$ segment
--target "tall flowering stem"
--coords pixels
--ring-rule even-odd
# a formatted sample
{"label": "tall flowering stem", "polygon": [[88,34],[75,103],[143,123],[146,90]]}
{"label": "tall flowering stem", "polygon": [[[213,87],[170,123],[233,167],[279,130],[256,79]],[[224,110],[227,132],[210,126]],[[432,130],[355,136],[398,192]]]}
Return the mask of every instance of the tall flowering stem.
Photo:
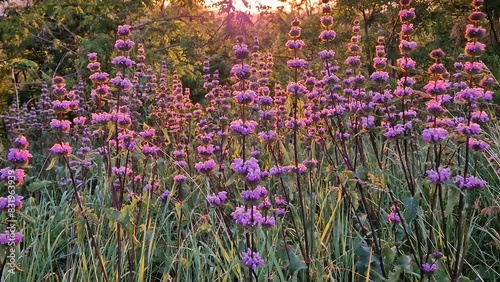
{"label": "tall flowering stem", "polygon": [[470,149],[475,147],[481,142],[473,138],[481,133],[480,123],[487,121],[487,117],[480,111],[474,111],[482,101],[488,101],[492,98],[484,88],[476,87],[475,77],[483,72],[483,68],[482,63],[475,60],[485,52],[485,45],[479,41],[486,34],[486,30],[479,25],[480,21],[486,16],[481,10],[484,0],[473,0],[471,4],[475,10],[469,16],[469,20],[473,22],[466,27],[465,36],[468,41],[465,47],[464,52],[469,59],[463,66],[463,70],[467,79],[467,87],[457,93],[454,99],[462,108],[465,113],[465,120],[457,125],[457,133],[461,136],[465,137],[465,146],[463,170],[462,174],[455,177],[454,181],[461,190],[457,212],[457,226],[456,231],[457,241],[453,268],[451,277],[451,281],[455,282],[459,280],[461,273],[464,260],[465,245],[467,242],[467,235],[465,231],[464,221],[467,214],[465,208],[465,199],[464,192],[470,189],[481,189],[485,187],[487,183],[469,174]]}
{"label": "tall flowering stem", "polygon": [[301,183],[301,172],[299,169],[299,158],[298,153],[299,149],[298,136],[298,131],[300,127],[305,125],[301,119],[299,119],[298,104],[300,97],[304,96],[308,90],[299,80],[299,71],[305,69],[308,64],[305,60],[298,58],[298,51],[304,46],[304,42],[300,40],[301,34],[300,21],[296,19],[292,21],[292,26],[288,36],[291,38],[286,45],[293,53],[293,58],[287,62],[288,67],[292,69],[293,73],[293,82],[290,82],[287,86],[287,91],[292,100],[292,118],[286,123],[293,129],[293,152],[294,164],[293,171],[295,172],[297,189],[298,193],[301,222],[304,234],[304,245],[302,252],[306,266],[306,277],[307,281],[311,281],[310,268],[311,259],[310,256],[310,239],[307,230],[306,212],[305,203],[304,190]]}
{"label": "tall flowering stem", "polygon": [[55,133],[59,141],[51,147],[50,152],[53,156],[62,158],[67,168],[70,175],[71,186],[75,195],[73,195],[82,216],[84,218],[87,234],[90,240],[101,267],[103,276],[105,281],[108,281],[106,270],[103,260],[100,254],[99,247],[93,232],[88,215],[77,187],[77,181],[74,172],[75,168],[71,166],[69,158],[72,152],[72,148],[69,143],[63,141],[63,137],[69,133],[72,123],[68,120],[64,120],[65,114],[77,109],[80,101],[75,99],[76,97],[68,94],[65,81],[63,77],[57,76],[52,79],[52,93],[55,98],[52,102],[53,109],[58,118],[59,119],[52,119],[50,126]]}
{"label": "tall flowering stem", "polygon": [[20,135],[13,140],[13,146],[9,151],[7,158],[11,165],[0,170],[0,182],[4,184],[9,195],[6,197],[0,197],[0,211],[6,213],[6,219],[4,223],[6,226],[4,232],[0,233],[0,247],[5,253],[0,265],[0,276],[1,278],[5,266],[10,257],[15,256],[13,247],[19,244],[24,239],[24,234],[17,230],[18,224],[16,217],[16,213],[22,209],[24,197],[17,194],[16,190],[22,187],[26,176],[25,169],[27,169],[30,159],[34,156],[28,151],[29,143],[25,136]]}

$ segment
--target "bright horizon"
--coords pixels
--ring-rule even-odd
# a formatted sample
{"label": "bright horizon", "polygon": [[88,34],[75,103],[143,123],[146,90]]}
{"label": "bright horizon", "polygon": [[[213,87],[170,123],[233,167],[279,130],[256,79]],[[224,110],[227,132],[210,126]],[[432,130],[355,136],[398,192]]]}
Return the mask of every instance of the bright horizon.
{"label": "bright horizon", "polygon": [[[271,7],[273,10],[281,6],[287,6],[289,5],[285,2],[281,2],[277,0],[247,0],[245,1],[249,4],[247,8],[244,3],[245,0],[234,0],[233,3],[237,11],[248,12],[253,13],[251,14],[258,13],[258,9],[257,8],[259,4],[265,5]],[[215,2],[217,2],[217,0],[205,0],[206,4],[206,6],[210,6],[211,5]]]}

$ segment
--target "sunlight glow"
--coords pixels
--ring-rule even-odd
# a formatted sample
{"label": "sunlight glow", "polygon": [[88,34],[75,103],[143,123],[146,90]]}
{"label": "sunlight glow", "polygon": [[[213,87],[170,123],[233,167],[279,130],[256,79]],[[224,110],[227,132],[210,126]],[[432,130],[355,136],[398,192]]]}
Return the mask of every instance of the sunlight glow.
{"label": "sunlight glow", "polygon": [[[256,8],[260,5],[270,6],[273,10],[279,7],[287,6],[287,4],[283,2],[281,2],[277,0],[234,0],[233,3],[235,7],[236,11],[247,12],[254,14],[259,12],[260,11]],[[214,2],[217,2],[217,0],[206,0],[206,4],[207,6],[211,6]]]}

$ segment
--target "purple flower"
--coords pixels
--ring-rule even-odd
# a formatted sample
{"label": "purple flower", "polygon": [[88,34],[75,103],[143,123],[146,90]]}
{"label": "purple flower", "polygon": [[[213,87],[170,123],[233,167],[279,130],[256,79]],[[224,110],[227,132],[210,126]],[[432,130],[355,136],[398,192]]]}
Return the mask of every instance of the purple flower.
{"label": "purple flower", "polygon": [[372,115],[366,117],[362,116],[361,119],[362,125],[364,129],[369,129],[375,126],[375,120],[374,116],[370,116]]}
{"label": "purple flower", "polygon": [[360,56],[350,56],[346,59],[346,63],[350,65],[352,67],[359,67],[361,65],[361,61]]}
{"label": "purple flower", "polygon": [[406,54],[416,49],[417,45],[418,44],[414,41],[401,40],[401,41],[398,47],[399,47],[399,49],[402,54]]}
{"label": "purple flower", "polygon": [[221,206],[223,202],[227,199],[227,193],[226,191],[222,191],[216,194],[214,193],[212,194],[207,196],[206,198],[209,205]]}
{"label": "purple flower", "polygon": [[423,87],[425,89],[427,94],[436,95],[441,95],[446,93],[450,85],[449,81],[438,80],[436,81],[432,81],[428,82],[428,84]]}
{"label": "purple flower", "polygon": [[134,42],[128,39],[124,40],[120,39],[116,41],[114,46],[116,50],[124,52],[128,52],[128,51],[132,50],[135,44]]}
{"label": "purple flower", "polygon": [[101,84],[106,83],[109,79],[109,74],[105,72],[96,72],[89,76],[89,78],[93,83],[97,84]]}
{"label": "purple flower", "polygon": [[22,169],[13,169],[9,167],[5,167],[7,168],[0,169],[0,179],[8,183],[10,182],[8,181],[13,181],[14,185],[17,186],[21,185],[23,183],[25,176],[25,171]]}
{"label": "purple flower", "polygon": [[216,166],[215,160],[211,159],[204,162],[199,162],[195,164],[195,169],[200,173],[206,174],[211,172]]}
{"label": "purple flower", "polygon": [[231,214],[231,215],[236,222],[236,223],[241,225],[244,227],[253,228],[257,227],[262,223],[264,219],[261,214],[259,210],[254,206],[252,208],[248,208],[244,206],[238,206]]}
{"label": "purple flower", "polygon": [[430,113],[434,115],[438,115],[444,112],[444,109],[441,104],[441,101],[437,99],[433,99],[426,102],[426,108]]}
{"label": "purple flower", "polygon": [[142,152],[147,156],[156,156],[159,150],[159,148],[155,146],[144,145],[142,148]]}
{"label": "purple flower", "polygon": [[489,144],[484,141],[472,138],[469,138],[468,144],[469,148],[476,150],[483,151],[487,150],[490,147]]}
{"label": "purple flower", "polygon": [[287,61],[287,66],[291,68],[298,69],[305,68],[308,66],[308,62],[302,59],[296,58],[292,59]]}
{"label": "purple flower", "polygon": [[241,253],[243,263],[248,267],[253,270],[254,270],[258,267],[260,267],[264,266],[264,262],[260,256],[258,252],[253,252],[249,247],[246,252]]}
{"label": "purple flower", "polygon": [[471,113],[471,118],[474,122],[481,123],[485,123],[489,121],[489,117],[488,114],[484,111],[476,111]]}
{"label": "purple flower", "polygon": [[298,83],[292,82],[287,85],[287,92],[297,97],[307,92],[307,88],[303,85]]}
{"label": "purple flower", "polygon": [[256,121],[251,120],[247,120],[243,122],[242,120],[235,120],[230,123],[230,127],[231,131],[237,134],[243,135],[246,136],[251,134],[255,132],[255,129],[258,124]]}
{"label": "purple flower", "polygon": [[13,147],[19,149],[27,149],[29,145],[29,143],[26,138],[27,137],[22,136],[18,136],[20,137],[15,138],[13,142]]}
{"label": "purple flower", "polygon": [[273,216],[268,216],[267,218],[266,216],[261,224],[263,228],[273,228],[275,225],[276,224],[275,219]]}
{"label": "purple flower", "polygon": [[415,68],[416,67],[416,63],[415,61],[408,57],[404,57],[397,59],[397,65],[404,70],[411,70]]}
{"label": "purple flower", "polygon": [[91,116],[91,124],[99,124],[103,125],[111,121],[112,116],[108,113],[92,113]]}
{"label": "purple flower", "polygon": [[250,204],[255,204],[262,198],[266,196],[267,196],[267,190],[265,187],[258,185],[255,189],[251,190],[246,190],[241,192],[241,195],[245,203]]}
{"label": "purple flower", "polygon": [[181,174],[177,174],[179,175],[175,175],[173,178],[173,181],[176,183],[181,183],[187,180],[187,176]]}
{"label": "purple flower", "polygon": [[413,24],[409,24],[406,23],[402,24],[401,29],[401,33],[404,35],[411,35],[414,31],[414,29]]}
{"label": "purple flower", "polygon": [[434,263],[430,264],[428,263],[424,263],[421,268],[424,274],[429,274],[429,275],[434,273],[437,269],[437,265]]}
{"label": "purple flower", "polygon": [[385,131],[384,136],[387,138],[394,138],[399,136],[403,134],[405,130],[404,126],[402,124],[398,124],[394,126],[389,126],[385,128]]}
{"label": "purple flower", "polygon": [[305,43],[301,40],[288,40],[285,45],[289,50],[298,50],[302,49],[305,45]]}
{"label": "purple flower", "polygon": [[473,176],[469,176],[465,178],[463,176],[459,175],[455,177],[454,181],[458,188],[463,189],[483,189],[487,184],[487,182],[478,178]]}
{"label": "purple flower", "polygon": [[122,37],[126,37],[130,35],[131,31],[131,26],[129,25],[119,25],[118,27],[117,34]]}
{"label": "purple flower", "polygon": [[14,164],[23,165],[27,164],[32,157],[33,157],[31,153],[27,150],[15,148],[11,148],[9,151],[7,159]]}
{"label": "purple flower", "polygon": [[22,233],[18,232],[12,232],[8,230],[4,230],[6,231],[2,233],[0,233],[0,244],[6,246],[11,246],[17,244],[21,242],[24,236]]}
{"label": "purple flower", "polygon": [[483,70],[483,64],[480,62],[469,62],[469,61],[464,63],[464,71],[471,75],[474,74],[478,74],[482,72]]}
{"label": "purple flower", "polygon": [[326,50],[326,49],[320,52],[319,53],[320,58],[323,60],[328,60],[334,58],[335,54],[335,52],[331,50]]}
{"label": "purple flower", "polygon": [[388,214],[388,221],[391,223],[400,223],[401,221],[401,219],[397,213],[393,212],[392,212]]}
{"label": "purple flower", "polygon": [[472,102],[478,99],[483,96],[484,90],[481,88],[465,88],[457,93],[455,97],[456,97],[457,100],[461,100],[467,102]]}
{"label": "purple flower", "polygon": [[431,128],[423,130],[422,135],[422,137],[425,141],[435,143],[433,142],[438,142],[446,138],[448,131],[442,128],[437,127],[435,128]]}
{"label": "purple flower", "polygon": [[389,79],[389,75],[387,72],[381,71],[376,71],[370,75],[370,79],[375,82],[378,83],[385,83]]}
{"label": "purple flower", "polygon": [[216,148],[214,145],[210,144],[203,146],[198,146],[197,149],[198,154],[203,157],[209,157],[215,152]]}
{"label": "purple flower", "polygon": [[7,197],[0,197],[0,210],[16,209],[21,207],[22,205],[22,201],[24,198],[25,197],[16,194],[14,195],[10,195]]}
{"label": "purple flower", "polygon": [[373,67],[379,70],[385,69],[387,65],[387,58],[379,57],[375,57],[373,60]]}
{"label": "purple flower", "polygon": [[132,175],[133,171],[131,168],[127,167],[128,168],[121,166],[123,167],[116,168],[118,167],[112,167],[112,173],[120,177],[127,176],[128,176]]}
{"label": "purple flower", "polygon": [[336,37],[336,35],[335,31],[331,30],[324,30],[320,33],[319,38],[320,40],[324,42],[328,42],[333,41]]}
{"label": "purple flower", "polygon": [[76,125],[84,125],[86,121],[86,117],[82,116],[78,116],[80,117],[76,117],[73,119],[73,123]]}
{"label": "purple flower", "polygon": [[97,53],[89,53],[88,52],[87,57],[90,62],[95,62],[97,59]]}
{"label": "purple flower", "polygon": [[233,46],[234,56],[235,54],[236,59],[241,60],[247,58],[249,54],[249,52],[246,44],[241,44]]}
{"label": "purple flower", "polygon": [[135,63],[135,62],[129,58],[122,56],[117,56],[119,57],[115,57],[112,61],[112,64],[116,66],[114,67],[121,68],[119,67],[129,68],[136,64]]}
{"label": "purple flower", "polygon": [[475,56],[477,57],[482,55],[485,51],[485,49],[486,45],[480,42],[476,41],[474,42],[469,42],[466,44],[464,52],[468,55],[471,56]]}
{"label": "purple flower", "polygon": [[271,209],[272,208],[272,204],[269,199],[268,197],[265,197],[262,201],[258,206],[258,209],[263,211],[267,211]]}
{"label": "purple flower", "polygon": [[71,126],[71,122],[68,120],[64,120],[52,119],[50,123],[51,128],[54,129],[58,130],[60,133],[65,134],[69,132]]}
{"label": "purple flower", "polygon": [[167,201],[171,193],[169,190],[165,190],[159,197],[159,200],[164,203]]}
{"label": "purple flower", "polygon": [[56,100],[52,101],[52,106],[53,110],[57,113],[64,113],[68,112],[71,108],[71,104],[70,101],[65,100],[63,101]]}
{"label": "purple flower", "polygon": [[139,133],[140,136],[145,139],[150,139],[154,137],[155,135],[155,129],[151,128],[145,130],[144,131]]}
{"label": "purple flower", "polygon": [[465,123],[459,123],[457,126],[457,131],[459,134],[471,136],[472,135],[478,135],[481,131],[480,125],[476,123],[472,122],[468,125]]}
{"label": "purple flower", "polygon": [[240,79],[246,79],[250,77],[250,66],[246,64],[245,64],[242,66],[241,64],[237,64],[233,66],[230,72],[230,73]]}
{"label": "purple flower", "polygon": [[401,22],[405,23],[408,22],[413,21],[411,20],[415,19],[415,9],[413,8],[409,9],[402,9],[398,14]]}
{"label": "purple flower", "polygon": [[256,99],[257,95],[254,90],[247,90],[243,91],[235,91],[235,97],[238,103],[241,104],[248,104],[252,102]]}
{"label": "purple flower", "polygon": [[450,169],[448,168],[440,167],[439,166],[437,171],[433,170],[427,170],[426,173],[428,179],[433,183],[443,183],[451,178]]}
{"label": "purple flower", "polygon": [[438,251],[437,251],[433,253],[433,257],[436,259],[441,259],[443,257],[443,253]]}
{"label": "purple flower", "polygon": [[116,77],[110,80],[110,84],[111,84],[116,87],[119,88],[123,89],[125,91],[129,90],[133,86],[129,79],[127,77],[123,78],[120,76],[116,76]]}
{"label": "purple flower", "polygon": [[101,65],[99,62],[91,62],[89,63],[88,63],[87,67],[90,71],[95,72],[96,72],[100,71]]}

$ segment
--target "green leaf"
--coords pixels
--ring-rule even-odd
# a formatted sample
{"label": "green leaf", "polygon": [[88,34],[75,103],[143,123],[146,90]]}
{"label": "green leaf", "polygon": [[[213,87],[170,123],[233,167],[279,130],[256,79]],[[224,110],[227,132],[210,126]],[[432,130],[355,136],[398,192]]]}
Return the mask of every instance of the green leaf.
{"label": "green leaf", "polygon": [[459,277],[457,281],[460,282],[471,282],[473,281],[468,278],[469,277],[462,276],[460,277]]}
{"label": "green leaf", "polygon": [[234,183],[239,174],[235,173],[233,173],[226,182],[225,187],[228,187]]}
{"label": "green leaf", "polygon": [[449,216],[453,211],[455,207],[458,203],[461,192],[459,188],[454,186],[449,186],[447,192],[446,201],[445,216]]}
{"label": "green leaf", "polygon": [[55,165],[57,161],[58,158],[56,157],[52,157],[50,164],[49,164],[45,170],[47,170],[47,171],[52,169]]}
{"label": "green leaf", "polygon": [[390,247],[390,245],[389,244],[385,244],[387,245],[383,246],[382,253],[384,261],[384,263],[388,265],[392,264],[396,256],[397,252],[397,250],[395,246]]}
{"label": "green leaf", "polygon": [[394,268],[394,270],[390,271],[388,278],[388,282],[398,282],[400,281],[400,277],[403,272],[404,268],[404,267],[400,265],[396,265]]}
{"label": "green leaf", "polygon": [[354,177],[355,177],[363,181],[367,181],[368,179],[368,172],[364,166],[359,166],[356,171],[354,175]]}
{"label": "green leaf", "polygon": [[289,270],[293,273],[294,273],[302,269],[308,268],[307,267],[307,265],[301,260],[300,256],[294,255],[296,254],[292,252],[290,255],[290,259]]}
{"label": "green leaf", "polygon": [[405,211],[404,216],[403,214],[406,223],[408,224],[412,222],[416,217],[418,210],[419,206],[418,205],[418,201],[417,199],[413,197],[411,197],[403,199],[403,203],[405,207]]}
{"label": "green leaf", "polygon": [[39,190],[48,186],[52,184],[52,182],[47,180],[41,180],[43,181],[39,181],[32,183],[25,188],[30,192],[38,191]]}

